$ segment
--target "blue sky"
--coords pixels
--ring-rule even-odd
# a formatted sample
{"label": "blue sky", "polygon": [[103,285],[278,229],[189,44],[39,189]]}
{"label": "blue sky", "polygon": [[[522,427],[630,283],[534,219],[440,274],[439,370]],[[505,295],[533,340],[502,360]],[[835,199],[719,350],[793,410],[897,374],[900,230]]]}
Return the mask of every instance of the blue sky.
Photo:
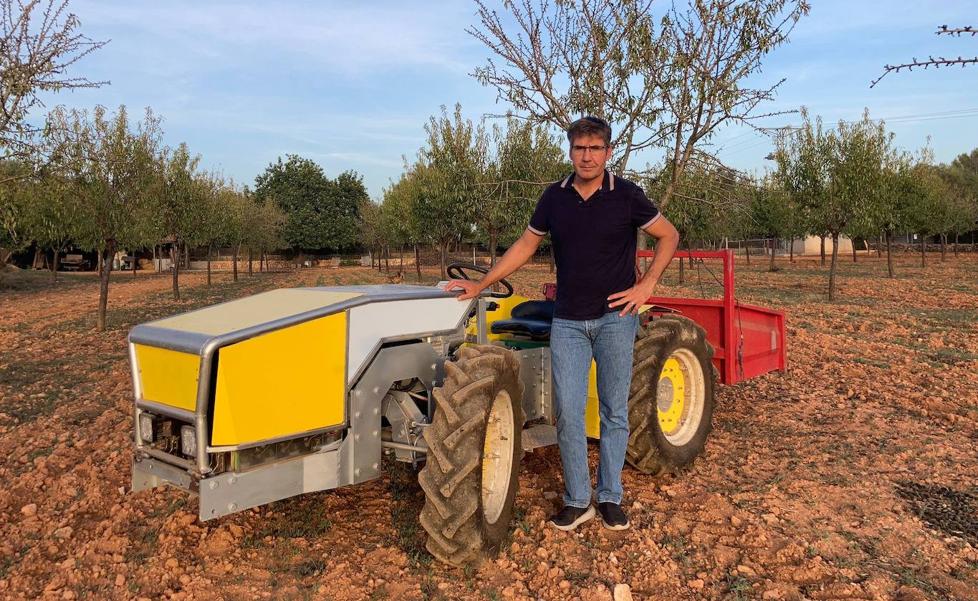
{"label": "blue sky", "polygon": [[[135,116],[147,105],[164,118],[165,142],[172,146],[185,142],[202,157],[202,167],[220,170],[240,183],[253,185],[255,176],[278,157],[291,152],[317,161],[331,177],[349,168],[362,174],[371,196],[378,199],[384,186],[401,174],[404,155],[411,159],[424,142],[424,122],[441,107],[459,102],[471,119],[507,110],[495,101],[495,92],[481,86],[468,74],[485,60],[487,51],[463,30],[476,22],[475,5],[465,0],[440,1],[302,2],[187,1],[151,2],[75,0],[71,5],[88,37],[112,40],[102,49],[77,64],[75,73],[112,85],[51,96],[46,103],[82,108],[126,104]],[[978,38],[937,37],[933,32],[939,24],[978,26],[973,0],[868,2],[812,0],[812,13],[797,26],[790,43],[771,54],[758,83],[787,78],[770,110],[794,109],[803,105],[827,121],[858,118],[866,106],[873,118],[886,118],[898,145],[915,150],[929,141],[939,162],[978,146],[978,66],[888,75],[874,90],[868,86],[885,64],[934,55],[978,55]],[[720,132],[714,141],[720,157],[731,166],[750,171],[763,170],[771,141],[742,128],[732,127]],[[765,126],[797,124],[797,115],[766,119]]]}

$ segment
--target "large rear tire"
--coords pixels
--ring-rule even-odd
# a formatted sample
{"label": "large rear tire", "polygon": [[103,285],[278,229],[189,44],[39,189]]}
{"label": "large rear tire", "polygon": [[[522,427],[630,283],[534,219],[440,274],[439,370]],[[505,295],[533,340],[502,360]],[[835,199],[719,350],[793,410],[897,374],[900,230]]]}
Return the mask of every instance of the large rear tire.
{"label": "large rear tire", "polygon": [[521,449],[522,411],[522,384],[519,377],[519,362],[512,352],[497,346],[480,345],[459,348],[457,361],[445,363],[445,380],[443,386],[432,391],[436,404],[432,424],[425,429],[424,437],[428,447],[428,460],[418,476],[426,497],[419,521],[428,533],[427,549],[438,560],[460,567],[476,565],[495,554],[507,537],[517,490]]}
{"label": "large rear tire", "polygon": [[635,345],[629,403],[629,423],[630,431],[626,460],[637,469],[651,475],[677,471],[691,464],[703,451],[711,429],[714,403],[713,348],[707,341],[705,331],[693,321],[681,316],[667,315],[652,321],[648,327],[640,330]]}

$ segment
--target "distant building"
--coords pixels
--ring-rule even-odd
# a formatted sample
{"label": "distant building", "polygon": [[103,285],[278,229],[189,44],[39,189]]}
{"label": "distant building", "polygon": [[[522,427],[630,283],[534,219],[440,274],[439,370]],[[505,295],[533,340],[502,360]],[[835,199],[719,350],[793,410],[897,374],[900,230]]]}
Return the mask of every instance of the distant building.
{"label": "distant building", "polygon": [[[803,239],[796,239],[792,242],[793,246],[793,251],[795,255],[820,255],[820,238],[817,236],[809,236]],[[840,236],[839,241],[839,253],[852,253],[852,242],[848,237]],[[826,237],[825,242],[825,250],[828,255],[832,252],[833,242],[831,237]]]}

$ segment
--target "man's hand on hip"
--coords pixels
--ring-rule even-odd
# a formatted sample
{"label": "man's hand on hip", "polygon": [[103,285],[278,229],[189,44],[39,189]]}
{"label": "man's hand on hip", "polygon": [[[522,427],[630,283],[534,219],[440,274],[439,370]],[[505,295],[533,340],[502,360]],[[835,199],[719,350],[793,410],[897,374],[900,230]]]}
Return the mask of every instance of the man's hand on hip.
{"label": "man's hand on hip", "polygon": [[467,300],[477,297],[483,289],[482,283],[471,280],[452,280],[444,285],[443,289],[449,292],[460,290],[463,292],[456,298],[460,301]]}
{"label": "man's hand on hip", "polygon": [[640,281],[630,288],[626,290],[612,294],[608,298],[610,308],[622,307],[619,316],[624,316],[628,314],[637,314],[642,306],[653,293],[657,283],[655,280],[648,279]]}

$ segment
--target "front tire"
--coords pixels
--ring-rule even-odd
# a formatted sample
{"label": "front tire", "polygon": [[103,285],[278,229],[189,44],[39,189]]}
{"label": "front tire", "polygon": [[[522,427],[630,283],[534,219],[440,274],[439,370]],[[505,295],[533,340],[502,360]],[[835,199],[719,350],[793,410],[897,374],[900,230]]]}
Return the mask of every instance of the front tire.
{"label": "front tire", "polygon": [[635,344],[629,404],[629,423],[630,431],[626,460],[637,469],[651,475],[677,471],[691,464],[703,451],[711,429],[714,403],[713,348],[707,341],[705,331],[693,321],[681,316],[667,315],[652,321],[648,327],[641,330]]}
{"label": "front tire", "polygon": [[436,406],[432,424],[423,431],[428,448],[428,460],[418,477],[426,498],[419,520],[428,534],[427,549],[438,560],[460,567],[475,565],[496,553],[507,537],[517,491],[521,449],[522,411],[522,384],[519,377],[519,362],[512,352],[497,346],[480,345],[459,348],[457,361],[445,363],[445,380],[443,386],[433,391]]}

